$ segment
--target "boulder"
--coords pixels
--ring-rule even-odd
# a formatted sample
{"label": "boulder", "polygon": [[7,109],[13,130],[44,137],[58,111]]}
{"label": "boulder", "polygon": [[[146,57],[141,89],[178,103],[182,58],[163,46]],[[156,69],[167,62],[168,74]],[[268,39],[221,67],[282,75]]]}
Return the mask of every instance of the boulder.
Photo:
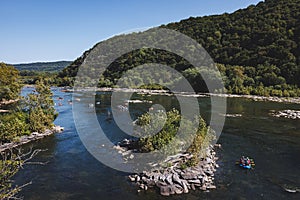
{"label": "boulder", "polygon": [[188,183],[197,184],[201,184],[201,181],[198,179],[194,180],[188,180]]}
{"label": "boulder", "polygon": [[143,181],[141,182],[147,183],[148,179],[144,176],[142,176],[141,180]]}
{"label": "boulder", "polygon": [[168,186],[160,186],[160,194],[164,196],[170,196],[170,187]]}
{"label": "boulder", "polygon": [[188,183],[186,180],[182,180],[182,184],[183,190],[184,193],[188,193],[189,192],[188,187],[189,184]]}
{"label": "boulder", "polygon": [[197,174],[189,172],[188,172],[181,174],[181,177],[186,180],[195,179],[197,179]]}
{"label": "boulder", "polygon": [[181,179],[180,179],[178,174],[174,173],[172,177],[173,178],[173,182],[176,183],[178,183],[180,186],[182,183]]}
{"label": "boulder", "polygon": [[156,183],[159,179],[159,174],[158,173],[154,173],[152,177],[154,178],[152,178]]}
{"label": "boulder", "polygon": [[131,182],[135,182],[136,179],[134,179],[136,178],[130,175],[129,178],[129,179]]}
{"label": "boulder", "polygon": [[191,189],[194,190],[196,189],[194,184],[191,184]]}
{"label": "boulder", "polygon": [[152,187],[156,185],[155,181],[153,180],[147,180],[145,183],[150,187]]}
{"label": "boulder", "polygon": [[139,187],[143,190],[145,190],[145,185],[144,184],[140,184],[140,186]]}
{"label": "boulder", "polygon": [[177,194],[182,194],[183,193],[183,189],[180,185],[176,184],[174,186],[174,192]]}
{"label": "boulder", "polygon": [[156,184],[156,186],[160,188],[160,187],[165,186],[169,185],[168,184],[164,182],[160,181],[157,181]]}
{"label": "boulder", "polygon": [[168,174],[167,176],[166,174],[166,179],[165,179],[168,184],[172,185],[173,183],[172,178],[172,174]]}
{"label": "boulder", "polygon": [[159,174],[159,180],[163,181],[164,182],[166,178],[165,175],[161,174],[160,176]]}
{"label": "boulder", "polygon": [[207,190],[206,187],[206,186],[203,186],[198,189],[205,191]]}
{"label": "boulder", "polygon": [[216,186],[214,185],[209,185],[208,184],[207,189],[216,189]]}
{"label": "boulder", "polygon": [[138,182],[141,180],[140,177],[141,176],[136,176],[135,181]]}
{"label": "boulder", "polygon": [[171,195],[176,194],[175,192],[177,189],[175,185],[169,185],[170,191],[170,193]]}

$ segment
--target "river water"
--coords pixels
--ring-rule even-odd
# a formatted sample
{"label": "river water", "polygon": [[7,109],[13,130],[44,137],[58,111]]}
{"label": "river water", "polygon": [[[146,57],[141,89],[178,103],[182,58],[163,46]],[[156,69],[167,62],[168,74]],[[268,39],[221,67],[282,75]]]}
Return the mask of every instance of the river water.
{"label": "river water", "polygon": [[[299,120],[277,118],[269,115],[270,110],[300,109],[300,105],[271,102],[257,102],[243,98],[227,98],[227,113],[234,114],[241,114],[241,117],[227,117],[224,128],[218,142],[222,144],[222,148],[218,151],[219,163],[220,167],[216,174],[216,183],[217,189],[206,192],[198,190],[182,195],[175,195],[168,198],[173,200],[185,199],[189,200],[200,199],[300,199],[300,195],[286,192],[283,188],[300,188],[300,125]],[[32,148],[48,149],[35,157],[33,161],[47,162],[47,165],[26,165],[15,177],[16,184],[20,185],[32,181],[32,184],[24,188],[19,194],[26,199],[106,199],[120,199],[124,200],[135,199],[151,200],[156,199],[168,199],[161,196],[157,190],[153,189],[147,191],[137,192],[137,187],[128,181],[127,174],[107,167],[90,155],[82,143],[76,131],[72,113],[72,105],[67,102],[72,99],[71,93],[62,93],[58,88],[54,88],[54,97],[59,115],[54,123],[65,128],[63,133],[50,136],[41,140],[25,145],[24,149]],[[101,103],[95,107],[98,119],[110,140],[116,142],[125,137],[114,121],[106,120],[107,114],[110,109],[110,92],[98,92],[96,98]],[[167,110],[173,107],[178,107],[178,103],[175,97],[160,95],[147,96],[138,94],[133,98],[150,100],[158,104],[164,105]],[[244,170],[235,165],[235,161],[242,155],[246,155],[254,158],[256,165],[254,170]],[[152,104],[146,103],[141,104],[130,104],[130,112],[133,118],[146,111]],[[199,102],[202,116],[207,120],[210,116],[210,100],[206,97],[200,97]],[[27,88],[22,92],[26,93],[31,89]],[[63,100],[58,100],[58,97],[63,97]],[[87,132],[90,127],[86,127]]]}

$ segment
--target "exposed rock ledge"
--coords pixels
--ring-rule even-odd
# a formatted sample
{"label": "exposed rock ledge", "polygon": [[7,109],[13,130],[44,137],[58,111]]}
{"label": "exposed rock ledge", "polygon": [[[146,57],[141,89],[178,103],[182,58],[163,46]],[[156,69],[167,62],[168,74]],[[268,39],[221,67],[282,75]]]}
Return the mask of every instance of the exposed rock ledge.
{"label": "exposed rock ledge", "polygon": [[[147,190],[150,188],[158,187],[161,195],[165,196],[169,196],[174,194],[178,194],[187,193],[191,190],[199,189],[204,191],[208,191],[217,187],[214,184],[214,174],[216,170],[219,166],[216,162],[218,158],[216,157],[216,153],[214,148],[220,148],[220,143],[214,146],[216,147],[211,146],[207,149],[206,153],[206,157],[201,159],[201,160],[197,166],[185,168],[183,169],[181,165],[182,161],[189,159],[193,156],[187,153],[186,153],[168,157],[162,164],[169,167],[159,167],[152,171],[146,172],[146,171],[140,174],[134,174],[129,176],[129,180],[135,183],[139,188],[138,193],[142,190]],[[120,146],[117,148],[125,148]],[[120,152],[127,152],[124,150]],[[160,166],[158,164],[154,166]]]}
{"label": "exposed rock ledge", "polygon": [[12,100],[4,100],[0,101],[0,106],[4,105],[8,105],[19,101],[19,99],[16,99]]}
{"label": "exposed rock ledge", "polygon": [[226,113],[228,114],[219,114],[222,116],[227,117],[231,117],[235,118],[238,117],[242,117],[242,114],[230,114]]}
{"label": "exposed rock ledge", "polygon": [[30,142],[33,141],[40,139],[53,134],[55,133],[59,133],[63,131],[64,129],[64,128],[59,126],[54,126],[52,129],[48,129],[42,133],[34,132],[31,135],[27,136],[21,136],[18,140],[18,141],[7,143],[1,144],[0,147],[0,152],[4,151],[5,150],[17,147]]}
{"label": "exposed rock ledge", "polygon": [[281,111],[277,111],[279,112],[272,111],[270,114],[273,116],[277,117],[281,117],[291,119],[300,119],[300,111],[294,110],[285,110]]}
{"label": "exposed rock ledge", "polygon": [[176,92],[176,91],[172,93],[170,91],[166,90],[158,90],[144,89],[122,88],[92,88],[87,87],[83,88],[78,88],[74,89],[74,88],[63,89],[64,92],[95,92],[95,91],[110,92],[120,91],[125,92],[136,92],[142,94],[152,95],[161,94],[172,96],[175,94],[181,96],[202,97],[208,97],[215,96],[231,98],[246,98],[251,99],[254,101],[267,101],[276,102],[287,103],[300,104],[300,97],[283,97],[269,96],[245,95],[232,94],[222,93],[198,93],[180,92]]}

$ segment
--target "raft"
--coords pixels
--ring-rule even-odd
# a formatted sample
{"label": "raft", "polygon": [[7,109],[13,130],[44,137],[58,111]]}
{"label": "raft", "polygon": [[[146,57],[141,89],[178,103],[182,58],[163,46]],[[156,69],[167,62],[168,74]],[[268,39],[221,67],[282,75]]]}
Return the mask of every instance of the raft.
{"label": "raft", "polygon": [[250,159],[251,163],[248,165],[244,165],[241,163],[239,162],[241,161],[236,161],[236,164],[240,166],[241,168],[246,169],[250,169],[254,167],[255,165],[254,160],[252,159]]}
{"label": "raft", "polygon": [[251,165],[252,164],[248,165],[239,164],[239,166],[245,169],[251,169]]}

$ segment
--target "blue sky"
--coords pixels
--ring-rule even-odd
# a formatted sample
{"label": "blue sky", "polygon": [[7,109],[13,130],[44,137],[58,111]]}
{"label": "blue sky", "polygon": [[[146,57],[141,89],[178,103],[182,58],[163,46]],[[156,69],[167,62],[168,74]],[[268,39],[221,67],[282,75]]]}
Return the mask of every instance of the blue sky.
{"label": "blue sky", "polygon": [[135,29],[157,26],[171,22],[175,22],[193,16],[201,16],[215,14],[230,13],[240,8],[244,8],[252,4],[257,4],[260,0],[96,0],[0,0],[0,62],[13,63],[11,64],[41,61],[74,60],[96,43],[117,34]]}

